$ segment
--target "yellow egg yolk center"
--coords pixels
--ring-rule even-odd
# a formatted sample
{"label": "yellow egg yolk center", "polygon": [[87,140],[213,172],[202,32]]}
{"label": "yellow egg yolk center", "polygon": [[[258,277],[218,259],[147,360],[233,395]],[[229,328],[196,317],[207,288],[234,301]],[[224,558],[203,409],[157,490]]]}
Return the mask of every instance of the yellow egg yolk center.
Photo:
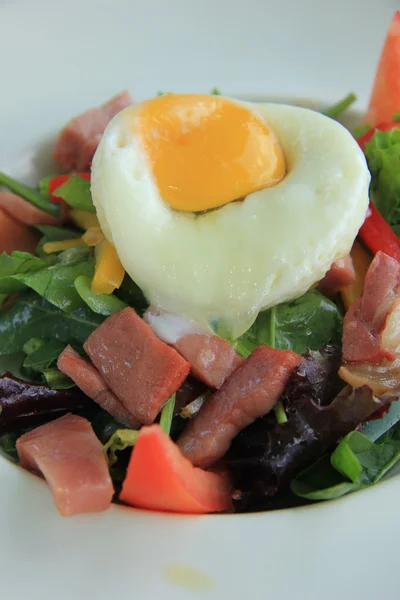
{"label": "yellow egg yolk center", "polygon": [[283,152],[273,132],[257,114],[244,105],[223,97],[208,95],[192,95],[166,94],[143,103],[135,123],[135,133],[139,134],[161,196],[172,208],[182,211],[198,212],[219,207],[235,200],[242,199],[250,193],[278,183],[285,174],[285,161]]}

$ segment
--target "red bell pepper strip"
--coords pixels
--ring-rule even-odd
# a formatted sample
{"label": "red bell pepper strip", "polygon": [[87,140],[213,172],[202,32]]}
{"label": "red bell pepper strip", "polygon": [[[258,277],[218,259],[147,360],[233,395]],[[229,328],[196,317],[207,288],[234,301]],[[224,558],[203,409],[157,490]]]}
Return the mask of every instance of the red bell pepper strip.
{"label": "red bell pepper strip", "polygon": [[224,511],[232,507],[231,487],[225,475],[203,470],[193,466],[167,434],[156,424],[141,429],[130,459],[125,480],[120,495],[121,500],[133,506],[146,509],[191,514],[197,514]]}
{"label": "red bell pepper strip", "polygon": [[[56,189],[62,185],[70,178],[72,174],[66,175],[60,175],[53,178],[49,181],[48,188],[51,201],[55,203],[59,203],[63,202],[63,199],[59,197],[54,193]],[[73,173],[76,175],[86,180],[90,180],[90,173]]]}
{"label": "red bell pepper strip", "polygon": [[372,202],[370,200],[367,216],[359,232],[359,235],[365,244],[374,254],[381,251],[400,262],[400,241],[387,222],[382,216]]}

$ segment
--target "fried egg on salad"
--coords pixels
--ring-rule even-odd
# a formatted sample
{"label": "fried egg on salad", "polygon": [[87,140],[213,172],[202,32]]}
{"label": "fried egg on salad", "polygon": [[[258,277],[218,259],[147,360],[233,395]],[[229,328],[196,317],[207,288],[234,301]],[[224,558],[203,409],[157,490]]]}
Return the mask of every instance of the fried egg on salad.
{"label": "fried egg on salad", "polygon": [[220,96],[167,94],[129,107],[117,115],[108,126],[95,155],[92,168],[92,195],[103,232],[115,248],[125,269],[143,291],[150,303],[164,310],[190,318],[207,328],[218,322],[234,339],[246,331],[261,310],[300,296],[323,277],[333,262],[348,253],[366,214],[370,176],[363,153],[349,132],[336,121],[308,109],[268,103],[248,103]]}

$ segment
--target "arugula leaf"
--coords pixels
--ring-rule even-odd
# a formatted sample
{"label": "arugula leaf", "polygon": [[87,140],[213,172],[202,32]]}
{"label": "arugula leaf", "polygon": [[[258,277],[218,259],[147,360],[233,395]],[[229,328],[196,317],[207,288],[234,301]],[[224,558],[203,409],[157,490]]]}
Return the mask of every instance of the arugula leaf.
{"label": "arugula leaf", "polygon": [[81,298],[89,307],[93,312],[103,315],[108,316],[126,307],[128,305],[112,294],[97,294],[91,290],[91,280],[89,277],[79,276],[74,283],[76,289]]}
{"label": "arugula leaf", "polygon": [[36,271],[46,266],[45,262],[39,258],[29,253],[25,252],[14,251],[9,255],[3,252],[0,256],[0,292],[6,294],[6,295],[14,293],[24,288],[24,284],[13,277],[14,275],[23,274]]}
{"label": "arugula leaf", "polygon": [[113,433],[109,440],[104,446],[104,450],[107,456],[109,465],[110,466],[114,465],[118,459],[116,453],[130,447],[133,447],[137,440],[140,433],[140,431],[128,429],[119,429]]}
{"label": "arugula leaf", "polygon": [[357,96],[353,93],[349,93],[346,97],[339,101],[323,112],[324,115],[334,119],[336,119],[352,104],[357,100]]}
{"label": "arugula leaf", "polygon": [[94,273],[94,260],[93,255],[88,255],[87,250],[85,254],[67,251],[60,254],[58,258],[58,262],[34,272],[12,276],[19,282],[31,288],[49,302],[66,312],[70,312],[85,305],[75,288],[74,283],[76,278],[82,275],[92,277]]}
{"label": "arugula leaf", "polygon": [[398,235],[400,232],[400,171],[399,167],[400,159],[400,131],[397,127],[387,131],[376,131],[372,138],[365,146],[365,153],[370,171],[372,176],[370,188],[371,197],[375,205],[381,214],[392,227]]}
{"label": "arugula leaf", "polygon": [[93,204],[90,188],[90,181],[82,178],[76,175],[72,175],[64,184],[57,188],[57,196],[63,199],[71,207],[91,213],[95,213],[96,210]]}
{"label": "arugula leaf", "polygon": [[100,325],[104,318],[85,307],[66,313],[33,292],[25,291],[11,305],[3,309],[0,313],[0,355],[20,352],[26,342],[32,338],[37,337],[50,338],[62,341],[66,343],[83,343],[92,332]]}
{"label": "arugula leaf", "polygon": [[11,373],[15,377],[22,380],[27,381],[32,381],[33,377],[27,374],[23,369],[23,362],[25,358],[25,354],[21,351],[11,354],[2,354],[0,349],[0,378],[7,373]]}
{"label": "arugula leaf", "polygon": [[300,354],[304,354],[308,349],[317,350],[322,346],[330,342],[340,341],[342,328],[342,316],[336,304],[314,289],[312,289],[296,300],[275,306],[275,319],[271,320],[271,309],[261,312],[249,330],[238,339],[235,347],[239,353],[246,357],[257,347],[261,344],[270,345],[271,335],[271,328],[275,326],[275,348],[280,349],[290,349]]}
{"label": "arugula leaf", "polygon": [[58,205],[50,201],[50,199],[43,196],[37,191],[13,179],[0,171],[0,185],[4,186],[14,193],[20,196],[38,208],[51,215],[56,217],[60,217],[60,209]]}
{"label": "arugula leaf", "polygon": [[372,441],[359,431],[352,431],[341,441],[330,457],[326,456],[298,475],[291,483],[291,489],[296,495],[310,499],[329,499],[338,497],[373,485],[383,478],[400,459],[400,423],[397,423],[375,442]]}

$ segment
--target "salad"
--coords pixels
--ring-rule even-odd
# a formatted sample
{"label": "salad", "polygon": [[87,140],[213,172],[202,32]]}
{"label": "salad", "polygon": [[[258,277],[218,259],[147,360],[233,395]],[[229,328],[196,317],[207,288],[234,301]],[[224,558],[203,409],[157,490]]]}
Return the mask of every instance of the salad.
{"label": "salad", "polygon": [[162,94],[135,105],[127,91],[71,120],[60,133],[52,156],[64,174],[49,174],[34,189],[0,172],[0,328],[0,449],[8,458],[46,478],[61,515],[104,510],[114,501],[140,508],[190,514],[268,510],[335,498],[372,486],[388,474],[400,459],[400,186],[398,165],[400,158],[400,10],[389,27],[364,124],[350,133],[337,120],[356,99],[353,93],[322,113],[292,106],[246,103],[223,97],[216,88],[209,95]]}

